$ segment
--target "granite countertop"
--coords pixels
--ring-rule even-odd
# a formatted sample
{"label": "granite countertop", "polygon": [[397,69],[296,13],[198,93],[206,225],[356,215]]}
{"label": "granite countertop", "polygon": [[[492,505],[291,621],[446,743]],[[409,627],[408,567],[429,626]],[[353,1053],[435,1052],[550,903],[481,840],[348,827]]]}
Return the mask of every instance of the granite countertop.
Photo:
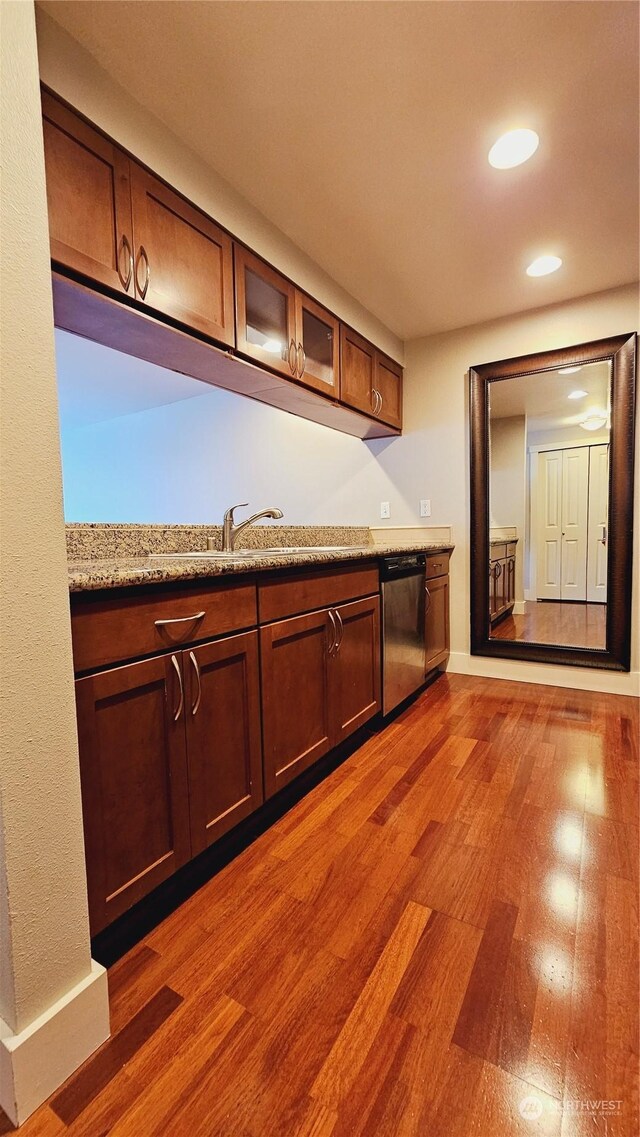
{"label": "granite countertop", "polygon": [[500,538],[491,538],[489,542],[490,547],[507,544],[517,543],[519,539],[516,537],[504,537]]}
{"label": "granite countertop", "polygon": [[206,558],[175,557],[163,559],[151,556],[114,556],[91,559],[69,559],[69,588],[71,592],[96,590],[146,584],[208,579],[239,574],[247,574],[294,567],[304,568],[317,565],[326,565],[374,559],[409,552],[436,552],[451,551],[454,547],[450,542],[422,541],[412,543],[369,544],[337,550],[318,552],[310,545],[308,551],[287,555],[270,555],[266,548],[264,555],[249,559],[241,558],[222,561]]}

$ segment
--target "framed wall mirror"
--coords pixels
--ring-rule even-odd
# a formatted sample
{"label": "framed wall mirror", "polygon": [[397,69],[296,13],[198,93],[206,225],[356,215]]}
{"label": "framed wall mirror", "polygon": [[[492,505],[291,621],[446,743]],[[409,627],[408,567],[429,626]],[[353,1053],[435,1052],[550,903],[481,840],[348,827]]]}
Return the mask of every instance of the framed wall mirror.
{"label": "framed wall mirror", "polygon": [[471,461],[471,653],[480,655],[626,671],[630,670],[633,514],[636,333],[548,352],[476,366],[470,369]]}

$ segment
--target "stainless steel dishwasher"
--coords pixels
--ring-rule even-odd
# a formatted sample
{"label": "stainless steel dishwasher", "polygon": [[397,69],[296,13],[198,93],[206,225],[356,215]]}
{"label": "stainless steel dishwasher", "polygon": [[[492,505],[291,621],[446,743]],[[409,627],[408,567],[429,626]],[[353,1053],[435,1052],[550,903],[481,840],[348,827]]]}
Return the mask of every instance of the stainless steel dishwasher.
{"label": "stainless steel dishwasher", "polygon": [[388,557],[381,562],[383,648],[383,715],[388,714],[425,682],[425,588],[426,554],[412,553]]}

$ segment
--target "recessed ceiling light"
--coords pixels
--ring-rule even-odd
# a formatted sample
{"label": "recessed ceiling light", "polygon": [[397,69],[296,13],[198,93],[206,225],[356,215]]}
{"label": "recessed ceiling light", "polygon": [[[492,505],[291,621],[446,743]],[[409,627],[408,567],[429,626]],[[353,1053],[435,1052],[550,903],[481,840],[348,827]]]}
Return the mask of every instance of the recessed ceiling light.
{"label": "recessed ceiling light", "polygon": [[490,149],[488,156],[488,161],[494,168],[501,169],[512,168],[521,164],[530,158],[535,152],[539,144],[539,137],[535,131],[525,128],[510,130],[501,136]]}
{"label": "recessed ceiling light", "polygon": [[559,369],[558,374],[571,374],[579,372],[582,368],[579,366],[573,366],[575,367],[570,367],[562,369]]}
{"label": "recessed ceiling light", "polygon": [[570,399],[579,399],[587,396],[588,392],[581,390],[576,390],[572,392],[567,396]]}
{"label": "recessed ceiling light", "polygon": [[604,426],[607,421],[607,415],[603,412],[593,411],[579,424],[584,429],[590,431],[594,431]]}
{"label": "recessed ceiling light", "polygon": [[534,277],[540,277],[554,272],[560,268],[562,264],[561,258],[553,255],[544,255],[533,261],[526,269],[527,275]]}

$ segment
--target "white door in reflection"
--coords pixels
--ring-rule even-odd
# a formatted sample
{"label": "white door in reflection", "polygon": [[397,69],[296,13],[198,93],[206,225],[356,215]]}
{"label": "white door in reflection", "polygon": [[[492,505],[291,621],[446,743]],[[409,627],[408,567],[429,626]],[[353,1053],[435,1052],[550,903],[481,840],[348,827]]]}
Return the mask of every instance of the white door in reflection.
{"label": "white door in reflection", "polygon": [[[587,598],[588,521],[590,510],[590,446],[544,452],[539,455],[539,471],[541,506],[539,517],[537,583],[537,599],[558,599],[585,602]],[[593,508],[598,514],[598,505]]]}

